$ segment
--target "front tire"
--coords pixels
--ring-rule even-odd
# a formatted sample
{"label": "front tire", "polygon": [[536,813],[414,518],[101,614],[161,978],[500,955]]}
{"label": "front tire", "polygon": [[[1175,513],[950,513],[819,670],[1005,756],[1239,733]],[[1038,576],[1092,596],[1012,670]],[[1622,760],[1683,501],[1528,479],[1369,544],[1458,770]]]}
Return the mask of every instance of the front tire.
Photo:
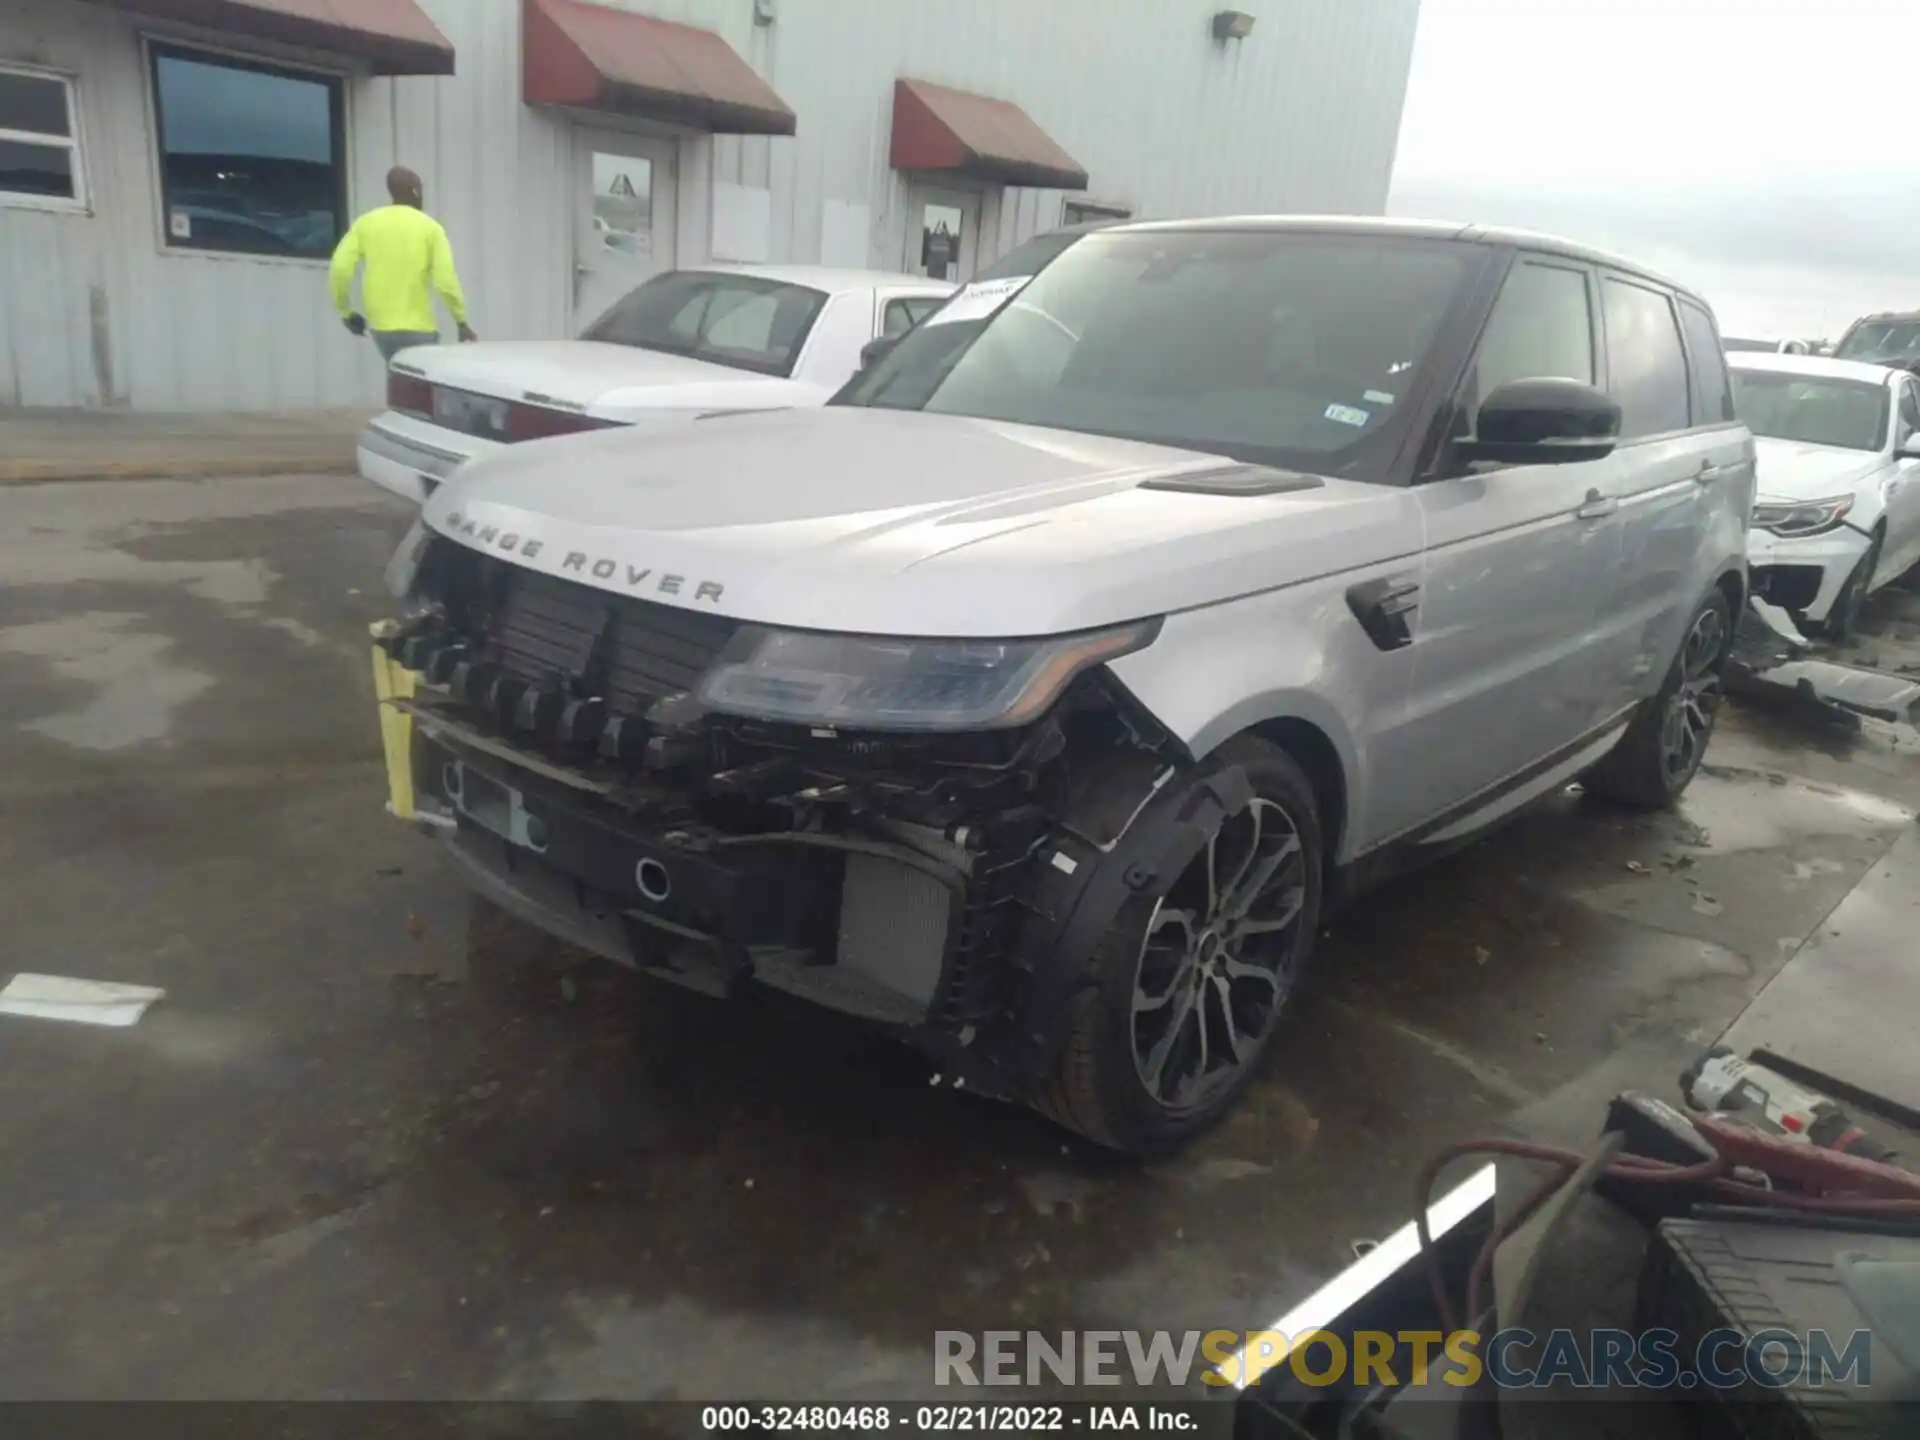
{"label": "front tire", "polygon": [[1253,1079],[1287,1001],[1296,993],[1317,933],[1324,872],[1321,820],[1312,783],[1285,749],[1252,737],[1238,737],[1217,751],[1219,763],[1244,768],[1254,796],[1247,806],[1226,820],[1189,865],[1161,889],[1131,899],[1089,957],[1092,984],[1074,996],[1069,1030],[1050,1077],[1034,1102],[1043,1114],[1105,1146],[1142,1157],[1174,1151],[1223,1118]]}
{"label": "front tire", "polygon": [[1716,588],[1697,608],[1660,691],[1643,706],[1613,750],[1583,780],[1589,792],[1634,808],[1657,809],[1671,805],[1697,774],[1715,726],[1723,697],[1722,673],[1730,647],[1731,613],[1727,596]]}
{"label": "front tire", "polygon": [[1840,593],[1835,599],[1827,617],[1818,627],[1819,633],[1825,638],[1836,643],[1843,643],[1851,639],[1857,630],[1858,621],[1881,557],[1885,533],[1883,527],[1875,527],[1868,549],[1849,576]]}

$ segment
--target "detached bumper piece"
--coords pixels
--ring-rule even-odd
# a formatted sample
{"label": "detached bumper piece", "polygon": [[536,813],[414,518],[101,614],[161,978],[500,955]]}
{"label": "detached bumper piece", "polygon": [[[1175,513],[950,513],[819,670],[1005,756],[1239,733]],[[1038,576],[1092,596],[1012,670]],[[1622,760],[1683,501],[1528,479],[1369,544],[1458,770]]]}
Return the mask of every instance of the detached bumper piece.
{"label": "detached bumper piece", "polygon": [[1920,679],[1897,673],[1813,658],[1810,647],[1789,620],[1764,599],[1755,599],[1742,614],[1730,659],[1728,679],[1733,690],[1759,699],[1784,703],[1818,720],[1857,729],[1861,717],[1908,725],[1920,723]]}

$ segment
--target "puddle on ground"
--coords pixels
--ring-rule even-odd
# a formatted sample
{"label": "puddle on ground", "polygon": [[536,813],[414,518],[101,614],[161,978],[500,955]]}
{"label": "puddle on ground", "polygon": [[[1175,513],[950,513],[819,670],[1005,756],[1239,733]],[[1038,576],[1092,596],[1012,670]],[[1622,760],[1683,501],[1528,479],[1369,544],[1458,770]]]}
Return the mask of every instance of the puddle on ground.
{"label": "puddle on ground", "polygon": [[930,1381],[933,1334],[903,1335],[899,1345],[886,1345],[832,1321],[807,1316],[715,1311],[683,1295],[652,1303],[576,1298],[561,1325],[517,1337],[508,1326],[497,1327],[492,1338],[506,1349],[525,1349],[528,1359],[510,1369],[500,1388],[503,1397],[551,1401],[700,1399],[720,1395],[751,1395],[755,1400],[810,1401],[829,1395],[841,1401],[919,1393]]}
{"label": "puddle on ground", "polygon": [[1915,812],[1888,800],[1860,791],[1761,772],[1708,766],[1682,799],[1678,814],[1700,833],[1690,839],[1702,850],[1714,853],[1779,848],[1809,836],[1871,836],[1911,823]]}
{"label": "puddle on ground", "polygon": [[213,685],[212,676],[168,661],[174,643],[169,637],[134,629],[145,617],[135,614],[95,611],[0,630],[0,652],[45,659],[59,677],[96,688],[92,697],[79,707],[28,720],[20,727],[76,748],[95,751],[116,751],[167,739],[172,733],[174,712]]}

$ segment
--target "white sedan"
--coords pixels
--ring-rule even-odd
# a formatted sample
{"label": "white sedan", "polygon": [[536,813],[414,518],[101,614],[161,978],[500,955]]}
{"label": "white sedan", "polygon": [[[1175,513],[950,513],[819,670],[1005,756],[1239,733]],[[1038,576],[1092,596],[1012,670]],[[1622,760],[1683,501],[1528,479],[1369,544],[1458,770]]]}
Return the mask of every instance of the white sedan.
{"label": "white sedan", "polygon": [[715,266],[656,275],[618,301],[576,340],[429,346],[401,351],[389,365],[386,409],[359,435],[358,468],[368,481],[418,503],[464,461],[508,444],[598,428],[664,423],[716,412],[823,405],[860,366],[863,350],[877,339],[899,336],[941,305],[955,286],[908,275],[803,266]]}
{"label": "white sedan", "polygon": [[1756,436],[1757,494],[1748,538],[1753,593],[1787,610],[1804,626],[1839,640],[1851,634],[1866,596],[1920,562],[1920,380],[1906,371],[1857,362],[1800,355],[1737,353],[1729,355],[1737,411]]}

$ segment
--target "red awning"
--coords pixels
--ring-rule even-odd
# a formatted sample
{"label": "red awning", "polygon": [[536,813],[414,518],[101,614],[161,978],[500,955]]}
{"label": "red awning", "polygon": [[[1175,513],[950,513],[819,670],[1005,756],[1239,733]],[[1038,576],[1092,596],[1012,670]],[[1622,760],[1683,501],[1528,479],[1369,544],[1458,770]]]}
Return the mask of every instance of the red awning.
{"label": "red awning", "polygon": [[523,0],[523,99],[528,102],[608,111],[721,133],[792,135],[797,127],[794,112],[717,33],[578,0]]}
{"label": "red awning", "polygon": [[369,61],[375,73],[385,75],[448,75],[454,73],[454,48],[415,0],[96,0],[123,10],[156,18],[200,26],[226,34],[311,48]]}
{"label": "red awning", "polygon": [[904,77],[895,82],[890,163],[899,170],[950,174],[1008,185],[1084,191],[1089,174],[1014,103]]}

